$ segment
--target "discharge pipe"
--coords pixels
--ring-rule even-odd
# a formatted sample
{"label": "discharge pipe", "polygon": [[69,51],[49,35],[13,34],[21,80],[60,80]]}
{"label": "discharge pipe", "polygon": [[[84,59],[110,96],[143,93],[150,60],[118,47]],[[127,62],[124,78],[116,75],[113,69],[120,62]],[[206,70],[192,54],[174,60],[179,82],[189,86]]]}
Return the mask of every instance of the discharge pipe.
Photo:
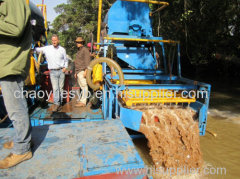
{"label": "discharge pipe", "polygon": [[93,67],[97,64],[102,63],[107,63],[107,64],[110,68],[112,67],[117,70],[117,71],[119,78],[120,85],[124,85],[124,75],[121,68],[118,63],[113,60],[109,58],[103,57],[99,57],[101,58],[95,59],[92,61],[90,63],[87,70],[86,79],[89,86],[91,88],[94,90],[98,90],[100,88],[100,84],[94,84],[92,81],[92,80],[91,76]]}

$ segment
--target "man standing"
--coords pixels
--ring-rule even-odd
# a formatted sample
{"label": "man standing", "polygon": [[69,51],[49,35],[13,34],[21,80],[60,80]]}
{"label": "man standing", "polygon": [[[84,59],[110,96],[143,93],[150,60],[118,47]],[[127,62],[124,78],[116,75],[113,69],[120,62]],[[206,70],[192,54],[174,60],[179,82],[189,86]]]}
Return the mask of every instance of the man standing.
{"label": "man standing", "polygon": [[77,39],[75,40],[78,51],[76,55],[75,64],[75,78],[77,78],[77,80],[82,92],[82,95],[80,101],[74,106],[78,107],[82,107],[86,106],[88,93],[88,87],[86,79],[86,76],[87,68],[90,62],[90,55],[89,50],[85,47],[83,45],[84,41],[82,37],[77,37]]}
{"label": "man standing", "polygon": [[0,0],[0,70],[0,85],[1,85],[4,102],[9,117],[14,127],[15,132],[15,136],[14,141],[8,142],[4,144],[4,148],[10,149],[13,148],[13,152],[4,159],[0,161],[0,169],[4,169],[9,168],[18,164],[19,163],[32,158],[32,153],[30,148],[31,134],[31,126],[28,113],[28,109],[25,97],[22,97],[17,98],[14,94],[17,92],[23,92],[24,80],[28,74],[29,70],[30,58],[30,51],[32,39],[32,36],[30,20],[30,9],[24,0]]}
{"label": "man standing", "polygon": [[58,36],[54,34],[51,39],[52,41],[52,45],[46,46],[45,47],[35,48],[38,53],[42,52],[46,57],[48,64],[48,68],[50,71],[50,77],[52,85],[53,90],[54,104],[53,111],[57,111],[62,103],[63,102],[62,95],[64,85],[65,75],[66,70],[68,66],[68,60],[66,56],[66,50],[62,47],[59,44],[59,40]]}

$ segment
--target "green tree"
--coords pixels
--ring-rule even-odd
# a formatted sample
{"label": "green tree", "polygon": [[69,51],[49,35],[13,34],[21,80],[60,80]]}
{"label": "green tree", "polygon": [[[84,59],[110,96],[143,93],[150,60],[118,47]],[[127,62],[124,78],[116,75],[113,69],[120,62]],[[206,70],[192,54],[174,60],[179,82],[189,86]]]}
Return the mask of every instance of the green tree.
{"label": "green tree", "polygon": [[[74,42],[77,36],[82,36],[87,42],[91,42],[92,36],[95,42],[96,40],[97,29],[98,11],[98,0],[68,0],[68,4],[64,4],[58,5],[54,10],[61,15],[57,16],[52,25],[53,27],[52,33],[57,33],[60,37],[63,46],[67,49],[68,53],[72,56],[76,51],[75,43]],[[111,6],[114,1],[103,0],[103,11],[102,20],[107,12],[107,11]]]}
{"label": "green tree", "polygon": [[[211,63],[214,60],[219,56],[227,57],[236,57],[239,62],[240,40],[240,0],[224,0],[220,1],[214,0],[166,0],[170,5],[164,10],[157,12],[153,15],[153,20],[154,36],[163,36],[164,39],[180,40],[181,46],[182,59],[183,63],[198,65]],[[54,21],[52,25],[53,27],[52,33],[57,33],[60,37],[61,43],[67,50],[68,54],[72,56],[76,52],[74,40],[78,36],[83,36],[89,43],[94,33],[94,41],[96,41],[98,8],[98,0],[69,0],[67,4],[63,4],[59,5],[55,8],[56,12],[60,14]],[[102,19],[104,18],[108,10],[115,1],[113,0],[103,0]],[[150,5],[153,12],[161,6],[155,5]]]}
{"label": "green tree", "polygon": [[[214,0],[174,0],[169,2],[170,6],[157,14],[154,18],[154,28],[155,32],[160,32],[164,38],[169,38],[180,39],[182,48],[182,53],[191,63],[196,65],[210,62],[215,56],[218,53],[235,56],[239,55],[240,45],[239,35],[240,19],[239,15],[240,9],[240,1],[236,0],[224,0],[220,1]],[[156,10],[158,7],[154,5],[153,10]]]}

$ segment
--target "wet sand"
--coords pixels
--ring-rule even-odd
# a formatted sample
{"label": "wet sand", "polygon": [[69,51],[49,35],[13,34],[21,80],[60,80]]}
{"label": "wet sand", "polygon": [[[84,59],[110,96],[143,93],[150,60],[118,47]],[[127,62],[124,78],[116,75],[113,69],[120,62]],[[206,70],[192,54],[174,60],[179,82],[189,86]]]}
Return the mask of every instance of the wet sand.
{"label": "wet sand", "polygon": [[[201,178],[220,179],[218,178],[235,179],[240,178],[240,89],[239,84],[235,85],[213,85],[213,91],[211,94],[210,105],[210,109],[208,113],[207,130],[208,130],[218,135],[215,137],[209,133],[206,133],[206,135],[200,137],[200,143],[201,151],[203,155],[204,165],[202,166],[209,168],[213,167],[217,169],[219,167],[219,174],[216,173],[212,175],[183,177],[186,178]],[[154,164],[149,154],[150,150],[147,145],[147,139],[135,139],[134,143],[140,155],[143,159],[146,165],[153,166]],[[226,168],[226,175],[221,173],[221,168]],[[181,176],[176,178],[182,178]]]}

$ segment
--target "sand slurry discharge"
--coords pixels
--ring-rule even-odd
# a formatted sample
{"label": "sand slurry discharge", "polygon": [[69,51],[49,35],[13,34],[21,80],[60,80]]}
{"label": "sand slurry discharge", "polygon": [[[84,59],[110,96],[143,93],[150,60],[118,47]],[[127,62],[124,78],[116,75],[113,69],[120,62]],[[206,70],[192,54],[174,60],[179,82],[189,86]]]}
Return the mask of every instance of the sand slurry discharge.
{"label": "sand slurry discharge", "polygon": [[201,168],[203,163],[202,155],[200,149],[199,133],[198,122],[194,120],[195,113],[192,109],[188,108],[178,107],[167,107],[163,106],[153,107],[134,107],[135,110],[139,110],[143,112],[142,122],[141,124],[140,131],[145,135],[148,140],[148,145],[150,149],[150,156],[152,157],[154,164],[156,168],[162,167],[167,168],[176,168],[182,167],[197,168]]}

